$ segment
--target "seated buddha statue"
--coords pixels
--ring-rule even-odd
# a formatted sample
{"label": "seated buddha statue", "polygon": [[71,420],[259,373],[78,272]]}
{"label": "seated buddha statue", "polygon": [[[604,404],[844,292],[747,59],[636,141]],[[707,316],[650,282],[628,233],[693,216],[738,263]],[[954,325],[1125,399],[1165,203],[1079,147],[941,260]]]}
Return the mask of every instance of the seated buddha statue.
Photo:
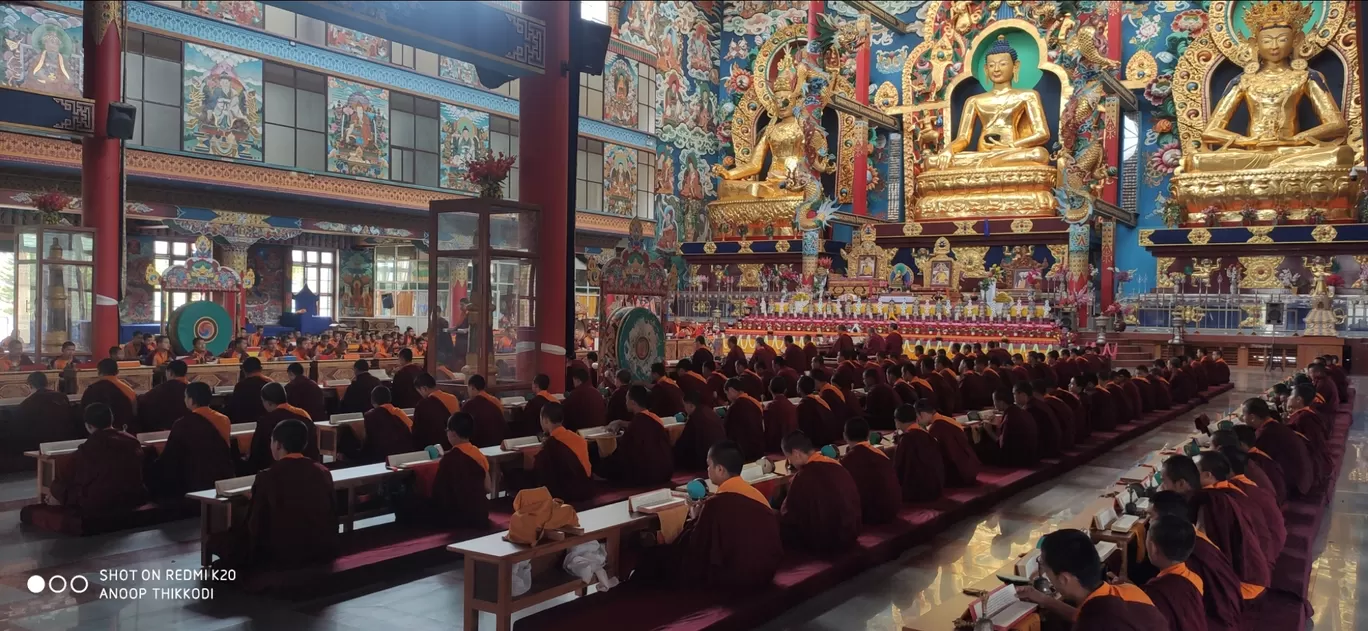
{"label": "seated buddha statue", "polygon": [[[1252,33],[1245,45],[1251,46],[1257,57],[1227,88],[1212,112],[1200,139],[1209,146],[1185,157],[1181,173],[1204,173],[1286,168],[1334,169],[1342,171],[1354,165],[1354,150],[1344,143],[1348,129],[1343,115],[1320,73],[1310,69],[1297,52],[1305,24],[1312,14],[1312,8],[1297,1],[1275,0],[1249,5],[1244,20]],[[1303,100],[1308,100],[1319,121],[1318,125],[1299,131],[1297,111]],[[1241,103],[1247,108],[1249,120],[1248,129],[1243,133],[1229,129],[1229,123]]]}
{"label": "seated buddha statue", "polygon": [[[985,73],[992,84],[991,91],[969,97],[961,113],[957,133],[946,151],[932,157],[929,164],[929,170],[960,169],[974,169],[986,167],[1008,167],[1023,164],[1047,165],[1050,157],[1045,145],[1051,138],[1042,101],[1037,91],[1011,87],[1019,68],[1018,52],[1000,34],[985,58]],[[977,122],[982,128],[975,150],[968,151]]]}

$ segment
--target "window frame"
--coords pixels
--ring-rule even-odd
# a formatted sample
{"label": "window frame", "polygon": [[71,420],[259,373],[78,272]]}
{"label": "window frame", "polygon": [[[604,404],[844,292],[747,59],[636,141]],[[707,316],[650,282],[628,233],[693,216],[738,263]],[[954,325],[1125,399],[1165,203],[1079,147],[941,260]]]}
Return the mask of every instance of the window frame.
{"label": "window frame", "polygon": [[[295,287],[295,272],[297,267],[303,270],[304,286],[309,286],[312,292],[318,297],[319,305],[318,316],[337,319],[336,303],[338,276],[339,252],[333,249],[298,246],[290,246],[290,271],[288,287],[287,308],[293,310],[293,295],[304,287]],[[324,288],[322,278],[324,270],[328,270],[330,278],[329,286]],[[310,285],[310,277],[309,270],[318,270],[313,276],[317,280],[316,286]],[[308,261],[309,254],[316,254],[315,261]],[[330,258],[331,262],[324,262],[324,258]]]}

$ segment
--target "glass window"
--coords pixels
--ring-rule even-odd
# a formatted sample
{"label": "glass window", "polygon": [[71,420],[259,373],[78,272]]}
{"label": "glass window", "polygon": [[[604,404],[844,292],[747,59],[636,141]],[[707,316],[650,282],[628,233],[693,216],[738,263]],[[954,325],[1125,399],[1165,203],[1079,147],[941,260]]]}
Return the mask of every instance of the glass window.
{"label": "glass window", "polygon": [[138,108],[139,114],[136,118],[133,135],[129,142],[133,145],[178,150],[182,147],[181,129],[182,125],[181,105],[182,77],[181,59],[182,43],[176,40],[136,31],[129,31],[124,56],[124,91],[126,101]]}
{"label": "glass window", "polygon": [[[291,279],[290,294],[297,293],[307,286],[319,299],[319,317],[334,317],[334,301],[336,289],[334,280],[335,272],[335,253],[331,251],[324,251],[308,249],[291,249]],[[294,305],[288,305],[291,309]]]}
{"label": "glass window", "polygon": [[[164,274],[167,268],[176,265],[183,265],[190,251],[190,242],[184,241],[156,240],[154,244],[154,265],[159,274]],[[203,294],[197,292],[188,294],[184,292],[169,292],[170,310],[181,306],[190,301],[202,300],[206,298]],[[153,295],[153,301],[154,321],[159,322],[163,321],[163,292],[154,288]]]}
{"label": "glass window", "polygon": [[576,176],[576,209],[598,211],[603,211],[603,142],[581,137],[578,141]]}
{"label": "glass window", "polygon": [[438,181],[439,162],[437,141],[439,125],[438,117],[439,105],[436,101],[396,92],[391,96],[391,159],[390,180],[434,186]]}
{"label": "glass window", "polygon": [[316,171],[325,171],[325,158],[326,78],[322,75],[267,61],[264,65],[264,159],[268,163]]}

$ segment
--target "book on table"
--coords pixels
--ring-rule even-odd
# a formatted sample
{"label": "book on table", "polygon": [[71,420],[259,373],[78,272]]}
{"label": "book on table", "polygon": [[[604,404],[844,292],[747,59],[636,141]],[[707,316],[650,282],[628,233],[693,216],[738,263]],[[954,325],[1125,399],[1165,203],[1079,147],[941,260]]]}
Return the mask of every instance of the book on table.
{"label": "book on table", "polygon": [[43,443],[39,444],[39,453],[42,455],[56,455],[73,452],[84,443],[86,439],[74,439],[76,440],[58,441]]}
{"label": "book on table", "polygon": [[1128,533],[1138,522],[1140,518],[1134,515],[1124,515],[1115,519],[1112,523],[1110,529],[1114,533]]}
{"label": "book on table", "polygon": [[600,426],[596,427],[588,428],[578,430],[578,432],[584,439],[596,439],[613,438],[617,436],[605,426]]}
{"label": "book on table", "polygon": [[541,441],[539,437],[535,436],[522,437],[505,439],[501,443],[501,450],[511,452],[541,446]]}
{"label": "book on table", "polygon": [[1008,583],[989,592],[986,599],[981,598],[974,601],[969,610],[969,620],[974,621],[985,619],[991,620],[993,627],[996,631],[1007,631],[1037,610],[1037,605],[1029,602],[1019,600],[1016,595],[1016,587]]}
{"label": "book on table", "polygon": [[426,449],[424,450],[391,455],[387,457],[386,463],[389,468],[398,469],[405,469],[417,464],[433,461],[433,453]]}
{"label": "book on table", "polygon": [[649,514],[655,514],[674,507],[687,504],[686,500],[672,493],[670,489],[658,489],[650,492],[634,495],[628,498],[630,512]]}
{"label": "book on table", "polygon": [[512,407],[525,405],[527,402],[527,398],[520,396],[516,396],[512,397],[505,397],[500,399],[501,403],[506,407]]}
{"label": "book on table", "polygon": [[325,387],[337,387],[348,386],[351,384],[351,380],[347,379],[336,379],[334,380],[328,380],[324,382]]}
{"label": "book on table", "polygon": [[364,413],[344,413],[342,414],[335,414],[331,415],[329,421],[333,424],[347,423],[361,421],[364,417]]}
{"label": "book on table", "polygon": [[140,443],[146,444],[165,441],[169,438],[170,430],[166,431],[143,432],[135,435]]}
{"label": "book on table", "polygon": [[246,494],[250,491],[254,483],[255,475],[251,475],[220,480],[215,482],[215,491],[216,495],[224,497],[232,497]]}
{"label": "book on table", "polygon": [[1108,558],[1119,550],[1119,548],[1116,543],[1108,541],[1100,541],[1095,544],[1095,548],[1101,561],[1105,563]]}

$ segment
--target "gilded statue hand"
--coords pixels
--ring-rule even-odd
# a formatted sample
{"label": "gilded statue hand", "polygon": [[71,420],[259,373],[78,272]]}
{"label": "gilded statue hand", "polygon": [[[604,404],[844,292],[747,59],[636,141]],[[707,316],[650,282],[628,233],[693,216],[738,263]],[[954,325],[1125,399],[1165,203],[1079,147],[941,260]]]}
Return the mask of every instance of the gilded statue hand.
{"label": "gilded statue hand", "polygon": [[724,179],[729,179],[729,170],[720,164],[713,164],[711,170],[711,172],[715,175]]}

